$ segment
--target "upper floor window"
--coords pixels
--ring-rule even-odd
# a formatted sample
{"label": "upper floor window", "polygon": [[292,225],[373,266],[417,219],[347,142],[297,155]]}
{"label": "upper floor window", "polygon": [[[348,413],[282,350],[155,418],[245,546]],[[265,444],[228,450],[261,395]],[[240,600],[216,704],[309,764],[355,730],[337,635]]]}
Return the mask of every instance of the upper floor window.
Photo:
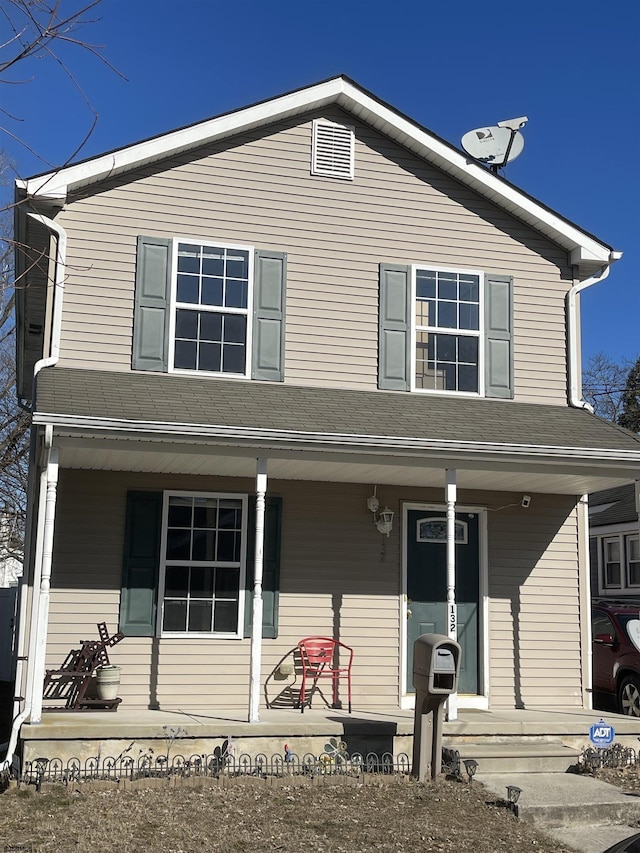
{"label": "upper floor window", "polygon": [[482,393],[482,349],[480,345],[482,330],[482,273],[417,267],[415,271],[415,295],[414,300],[415,336],[413,380],[415,389],[450,392]]}
{"label": "upper floor window", "polygon": [[249,248],[178,242],[175,253],[175,297],[173,321],[173,358],[172,365],[173,369],[246,376],[248,371],[249,311],[250,292],[249,283],[252,279],[252,252]]}
{"label": "upper floor window", "polygon": [[140,236],[137,241],[132,360],[133,370],[195,372],[201,375],[249,378],[270,381],[284,381],[284,358],[286,286],[286,254],[279,250],[261,249],[196,239],[166,237]]}
{"label": "upper floor window", "polygon": [[427,264],[409,264],[385,261],[380,263],[378,387],[383,390],[462,394],[510,399],[514,398],[514,366],[513,362],[514,326],[513,321],[514,281],[511,275],[473,270],[445,269]]}

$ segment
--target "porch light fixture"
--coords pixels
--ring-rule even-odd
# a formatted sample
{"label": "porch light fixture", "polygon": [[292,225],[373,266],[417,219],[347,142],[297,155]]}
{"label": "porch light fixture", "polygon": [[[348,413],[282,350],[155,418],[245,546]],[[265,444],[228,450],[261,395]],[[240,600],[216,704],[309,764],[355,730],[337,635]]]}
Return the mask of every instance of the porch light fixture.
{"label": "porch light fixture", "polygon": [[477,771],[478,763],[475,759],[465,759],[463,761],[468,778],[469,784],[471,784],[473,777]]}
{"label": "porch light fixture", "polygon": [[386,534],[388,538],[393,528],[393,524],[394,512],[387,507],[379,513],[379,517],[375,523],[379,533]]}
{"label": "porch light fixture", "polygon": [[367,498],[367,509],[372,513],[373,521],[379,532],[388,537],[393,528],[393,524],[394,512],[387,507],[378,513],[380,504],[376,494],[378,486],[374,486],[374,491],[372,495]]}

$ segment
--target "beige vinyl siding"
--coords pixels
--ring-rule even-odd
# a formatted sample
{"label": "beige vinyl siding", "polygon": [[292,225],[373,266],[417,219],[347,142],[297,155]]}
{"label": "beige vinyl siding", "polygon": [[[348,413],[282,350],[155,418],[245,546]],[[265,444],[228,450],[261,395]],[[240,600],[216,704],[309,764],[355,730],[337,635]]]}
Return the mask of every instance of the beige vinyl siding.
{"label": "beige vinyl siding", "polygon": [[582,648],[579,586],[577,513],[574,500],[567,497],[546,497],[542,503],[535,495],[529,510],[514,508],[489,514],[488,530],[490,563],[489,584],[490,663],[491,707],[582,707]]}
{"label": "beige vinyl siding", "polygon": [[[271,701],[289,682],[272,678],[274,669],[304,635],[335,635],[354,648],[356,665],[353,678],[354,706],[372,708],[398,705],[399,633],[397,542],[386,562],[380,562],[380,538],[373,535],[362,486],[335,487],[328,483],[273,482],[269,489],[283,497],[283,531],[278,639],[263,641],[262,678]],[[96,622],[105,620],[111,631],[117,630],[123,546],[126,489],[174,489],[252,491],[253,482],[211,478],[166,477],[66,470],[61,472],[55,537],[56,551],[53,570],[47,667],[59,665],[78,640],[96,636]],[[249,677],[249,640],[127,638],[111,650],[111,661],[123,666],[121,695],[127,709],[144,708],[157,703],[162,709],[247,708]]]}
{"label": "beige vinyl siding", "polygon": [[[283,526],[278,639],[263,641],[262,689],[271,702],[290,708],[299,688],[299,680],[274,678],[275,669],[305,635],[337,636],[354,648],[353,709],[372,710],[398,706],[400,689],[401,543],[401,501],[442,503],[441,491],[381,486],[378,497],[396,513],[393,533],[386,540],[374,529],[366,503],[370,485],[270,481],[269,492],[283,497]],[[575,512],[571,498],[535,495],[530,508],[502,507],[513,501],[513,494],[472,492],[459,495],[461,505],[488,506],[490,707],[580,705],[582,684]],[[112,631],[116,629],[119,609],[126,493],[128,489],[162,489],[253,491],[252,480],[61,470],[57,513],[47,666],[58,666],[78,640],[96,636],[96,622],[105,620]],[[169,710],[246,709],[249,685],[249,640],[127,638],[112,650],[111,661],[123,666],[121,694],[127,710],[155,706]]]}
{"label": "beige vinyl siding", "polygon": [[[314,114],[299,123],[283,122],[266,131],[249,133],[103,183],[100,190],[73,197],[58,219],[69,233],[68,263],[60,365],[102,368],[106,361],[113,370],[130,370],[136,237],[145,234],[246,244],[288,252],[286,339],[286,382],[374,390],[377,386],[378,266],[381,261],[428,264],[511,274],[515,277],[515,384],[517,400],[566,404],[564,296],[571,282],[566,253],[513,218],[365,125],[356,122],[356,176],[353,183],[310,175],[311,125]],[[325,114],[328,119],[354,122],[334,108]]]}

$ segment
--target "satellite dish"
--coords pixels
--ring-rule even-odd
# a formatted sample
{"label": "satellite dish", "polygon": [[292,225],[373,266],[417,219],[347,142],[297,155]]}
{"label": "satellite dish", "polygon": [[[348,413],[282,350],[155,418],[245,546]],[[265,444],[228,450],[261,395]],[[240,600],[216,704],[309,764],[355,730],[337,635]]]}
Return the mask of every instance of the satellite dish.
{"label": "satellite dish", "polygon": [[507,120],[496,125],[472,130],[464,134],[461,141],[462,147],[472,158],[488,164],[495,171],[518,157],[524,149],[524,139],[518,128],[522,128],[527,121],[526,116],[511,120]]}

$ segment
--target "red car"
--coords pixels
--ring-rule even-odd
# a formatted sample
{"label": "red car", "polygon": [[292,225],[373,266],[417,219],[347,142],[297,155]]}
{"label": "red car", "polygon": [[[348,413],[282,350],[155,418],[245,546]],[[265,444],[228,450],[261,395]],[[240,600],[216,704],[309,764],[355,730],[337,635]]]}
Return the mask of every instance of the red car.
{"label": "red car", "polygon": [[593,691],[614,697],[618,712],[629,716],[640,717],[640,601],[609,601],[600,599],[593,602],[592,611],[592,637],[593,657],[592,661],[593,683]]}

